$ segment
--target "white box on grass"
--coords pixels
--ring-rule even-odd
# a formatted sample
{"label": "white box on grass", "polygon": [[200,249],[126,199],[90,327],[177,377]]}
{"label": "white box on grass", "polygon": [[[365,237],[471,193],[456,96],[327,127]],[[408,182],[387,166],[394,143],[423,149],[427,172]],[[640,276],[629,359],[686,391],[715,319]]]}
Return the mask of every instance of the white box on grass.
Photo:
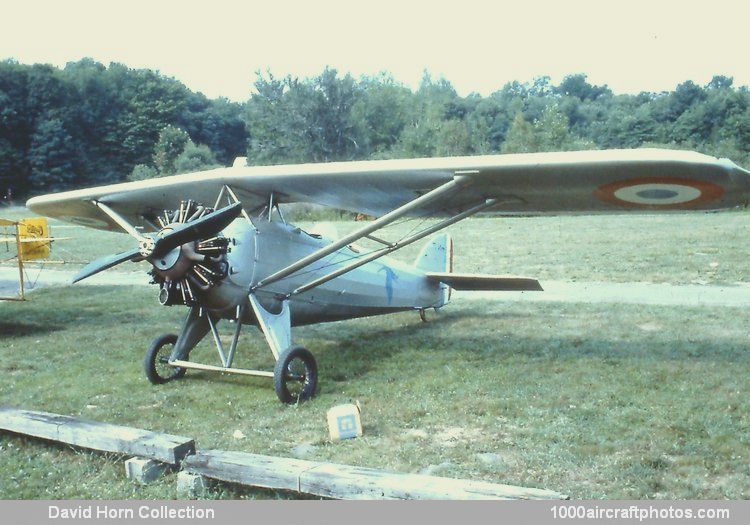
{"label": "white box on grass", "polygon": [[327,411],[327,418],[329,429],[330,437],[332,441],[354,438],[359,437],[363,435],[361,420],[361,408],[358,402],[357,404],[344,404],[333,407]]}

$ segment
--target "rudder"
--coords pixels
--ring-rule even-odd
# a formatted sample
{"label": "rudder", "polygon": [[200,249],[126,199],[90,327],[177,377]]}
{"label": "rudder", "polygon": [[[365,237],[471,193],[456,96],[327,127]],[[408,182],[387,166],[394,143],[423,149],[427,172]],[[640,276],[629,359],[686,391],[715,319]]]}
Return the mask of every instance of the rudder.
{"label": "rudder", "polygon": [[[452,237],[447,233],[442,233],[432,238],[422,249],[414,262],[414,266],[418,269],[426,273],[434,272],[445,273],[453,273],[453,254],[454,254]],[[442,306],[449,302],[451,293],[451,287],[444,283],[440,283],[440,299],[436,307]]]}

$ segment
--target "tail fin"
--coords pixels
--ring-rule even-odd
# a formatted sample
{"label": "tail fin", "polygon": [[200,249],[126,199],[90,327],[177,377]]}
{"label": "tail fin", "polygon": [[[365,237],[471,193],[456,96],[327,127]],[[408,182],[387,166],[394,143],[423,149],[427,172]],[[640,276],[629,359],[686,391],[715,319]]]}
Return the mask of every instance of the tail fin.
{"label": "tail fin", "polygon": [[[451,236],[447,233],[443,233],[434,237],[424,246],[414,262],[414,266],[425,273],[453,273],[453,241]],[[450,285],[440,282],[440,298],[436,306],[437,307],[443,306],[449,302],[451,293]]]}

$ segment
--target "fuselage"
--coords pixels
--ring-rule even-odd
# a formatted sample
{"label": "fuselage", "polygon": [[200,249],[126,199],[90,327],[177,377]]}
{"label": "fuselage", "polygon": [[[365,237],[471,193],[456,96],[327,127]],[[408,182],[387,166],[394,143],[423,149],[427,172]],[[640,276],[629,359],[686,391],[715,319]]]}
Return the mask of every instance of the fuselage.
{"label": "fuselage", "polygon": [[[298,325],[376,315],[406,310],[442,306],[442,294],[440,284],[427,279],[425,273],[415,267],[386,257],[382,257],[305,292],[289,297],[292,325]],[[245,218],[239,218],[223,231],[223,235],[231,240],[227,260],[229,267],[228,275],[216,286],[203,294],[201,304],[206,308],[224,318],[235,318],[237,307],[246,305],[248,293],[262,279],[331,243],[331,239],[308,233],[298,227],[282,222],[262,220],[251,226]],[[365,250],[350,245],[285,278],[254,291],[261,304],[272,313],[280,311],[283,300],[295,289],[340,268],[365,254]],[[251,308],[244,308],[243,323],[257,324]]]}

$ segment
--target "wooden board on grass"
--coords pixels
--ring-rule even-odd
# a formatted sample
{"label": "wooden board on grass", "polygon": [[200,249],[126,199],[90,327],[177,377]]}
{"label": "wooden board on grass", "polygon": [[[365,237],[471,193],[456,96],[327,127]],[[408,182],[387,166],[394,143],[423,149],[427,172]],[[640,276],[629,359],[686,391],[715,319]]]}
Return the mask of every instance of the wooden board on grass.
{"label": "wooden board on grass", "polygon": [[149,431],[130,427],[92,421],[70,416],[5,407],[0,407],[0,430],[36,437],[89,449],[131,455],[153,459],[166,463],[179,464],[185,456],[195,451],[194,440],[191,438]]}
{"label": "wooden board on grass", "polygon": [[184,469],[213,479],[257,487],[292,491],[335,499],[388,499],[392,500],[415,499],[439,500],[498,499],[522,500],[529,499],[566,499],[566,496],[550,490],[526,488],[488,482],[411,474],[398,474],[375,469],[238,452],[215,450],[205,450],[188,457],[183,464]]}

